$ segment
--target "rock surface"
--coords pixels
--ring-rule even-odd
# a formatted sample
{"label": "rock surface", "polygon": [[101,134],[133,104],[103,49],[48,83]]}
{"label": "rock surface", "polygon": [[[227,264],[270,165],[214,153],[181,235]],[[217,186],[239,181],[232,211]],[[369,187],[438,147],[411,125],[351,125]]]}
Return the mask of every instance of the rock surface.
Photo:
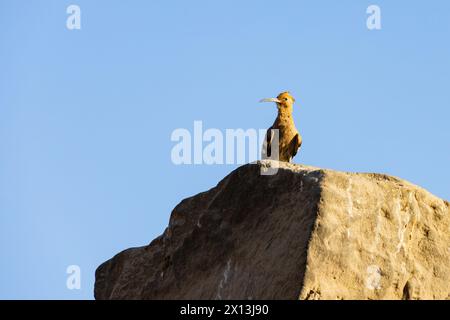
{"label": "rock surface", "polygon": [[182,201],[172,212],[169,224],[164,233],[147,246],[125,250],[101,265],[96,272],[95,299],[450,299],[450,204],[434,196],[425,190],[400,179],[381,174],[346,173],[281,162],[277,175],[261,175],[261,170],[277,164],[269,160],[240,167],[225,178],[213,189]]}

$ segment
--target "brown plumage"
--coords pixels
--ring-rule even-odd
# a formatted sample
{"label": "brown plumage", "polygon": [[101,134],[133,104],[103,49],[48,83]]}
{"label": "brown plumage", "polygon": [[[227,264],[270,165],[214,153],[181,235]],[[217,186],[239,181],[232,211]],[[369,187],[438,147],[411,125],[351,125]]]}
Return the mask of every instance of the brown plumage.
{"label": "brown plumage", "polygon": [[295,99],[291,96],[289,92],[283,92],[276,97],[278,98],[269,98],[261,100],[261,102],[275,102],[278,109],[278,115],[273,124],[267,131],[262,151],[262,159],[276,159],[276,155],[272,152],[275,145],[273,129],[277,129],[279,136],[279,150],[278,159],[279,161],[290,162],[296,154],[302,143],[302,139],[295,126],[294,121],[292,116],[293,106]]}

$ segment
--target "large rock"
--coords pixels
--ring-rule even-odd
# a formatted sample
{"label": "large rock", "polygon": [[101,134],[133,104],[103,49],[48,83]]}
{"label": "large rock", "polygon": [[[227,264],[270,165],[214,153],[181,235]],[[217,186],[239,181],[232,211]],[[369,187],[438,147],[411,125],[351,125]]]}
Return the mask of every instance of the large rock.
{"label": "large rock", "polygon": [[96,272],[95,295],[96,299],[448,299],[450,294],[450,205],[421,188],[399,179],[381,174],[346,173],[298,165],[281,163],[277,175],[261,175],[261,170],[277,163],[265,161],[240,167],[225,178],[213,189],[182,201],[172,212],[168,228],[147,246],[125,250],[101,265]]}

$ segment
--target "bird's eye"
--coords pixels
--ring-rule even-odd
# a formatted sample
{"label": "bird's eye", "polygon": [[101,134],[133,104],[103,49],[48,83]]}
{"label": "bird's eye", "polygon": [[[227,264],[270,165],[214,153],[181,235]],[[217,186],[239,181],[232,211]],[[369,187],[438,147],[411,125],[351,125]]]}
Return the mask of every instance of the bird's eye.
{"label": "bird's eye", "polygon": [[287,98],[283,99],[286,101],[289,99]]}

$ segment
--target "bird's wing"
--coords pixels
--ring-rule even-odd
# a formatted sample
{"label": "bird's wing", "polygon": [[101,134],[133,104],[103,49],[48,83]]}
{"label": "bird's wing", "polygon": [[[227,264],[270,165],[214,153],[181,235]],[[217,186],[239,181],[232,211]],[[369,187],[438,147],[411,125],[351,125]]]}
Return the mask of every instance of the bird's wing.
{"label": "bird's wing", "polygon": [[291,150],[292,158],[297,154],[297,153],[300,147],[301,147],[302,141],[299,134],[297,133],[291,141],[291,145],[292,151]]}
{"label": "bird's wing", "polygon": [[272,127],[271,127],[267,130],[266,134],[266,138],[263,144],[262,154],[262,158],[265,159],[272,157],[271,156],[271,146],[273,138],[272,131]]}

